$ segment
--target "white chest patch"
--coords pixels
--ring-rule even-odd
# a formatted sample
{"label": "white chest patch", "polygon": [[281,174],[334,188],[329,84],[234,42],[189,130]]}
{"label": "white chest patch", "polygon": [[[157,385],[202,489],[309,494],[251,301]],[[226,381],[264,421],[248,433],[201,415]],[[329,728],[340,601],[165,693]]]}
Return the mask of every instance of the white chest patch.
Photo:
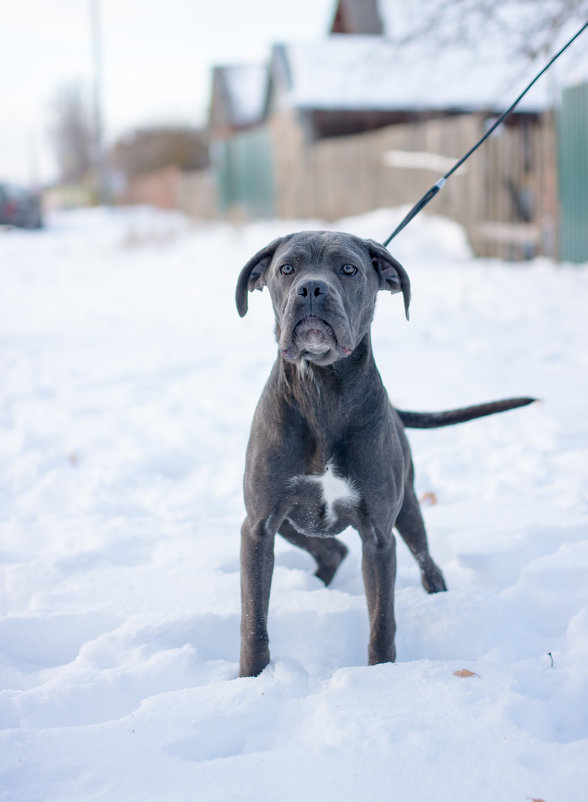
{"label": "white chest patch", "polygon": [[329,523],[334,523],[337,517],[334,508],[335,503],[339,501],[349,504],[356,504],[359,500],[359,493],[351,481],[336,475],[330,462],[326,464],[325,472],[321,475],[304,475],[304,480],[314,482],[320,486],[327,511],[326,517]]}

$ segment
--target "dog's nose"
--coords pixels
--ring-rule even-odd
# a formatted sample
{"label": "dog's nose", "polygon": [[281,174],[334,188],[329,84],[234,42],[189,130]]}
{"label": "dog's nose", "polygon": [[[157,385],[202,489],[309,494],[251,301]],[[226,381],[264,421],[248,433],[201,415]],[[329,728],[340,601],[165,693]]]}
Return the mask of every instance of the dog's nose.
{"label": "dog's nose", "polygon": [[326,283],[319,280],[313,280],[309,280],[303,283],[299,286],[297,291],[300,296],[313,298],[312,297],[318,298],[319,296],[328,294],[328,287]]}

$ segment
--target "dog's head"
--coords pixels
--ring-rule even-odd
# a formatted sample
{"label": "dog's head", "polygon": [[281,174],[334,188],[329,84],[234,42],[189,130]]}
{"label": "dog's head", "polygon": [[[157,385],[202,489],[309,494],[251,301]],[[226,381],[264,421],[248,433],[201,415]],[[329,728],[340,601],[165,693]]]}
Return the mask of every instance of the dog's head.
{"label": "dog's head", "polygon": [[239,274],[236,292],[236,303],[240,316],[245,316],[248,307],[247,292],[268,286],[276,319],[276,334],[281,354],[290,361],[302,358],[319,365],[327,365],[350,355],[369,330],[374,311],[377,291],[402,292],[407,319],[410,300],[410,281],[404,269],[380,243],[340,232],[308,231],[288,235],[275,240],[252,257]]}

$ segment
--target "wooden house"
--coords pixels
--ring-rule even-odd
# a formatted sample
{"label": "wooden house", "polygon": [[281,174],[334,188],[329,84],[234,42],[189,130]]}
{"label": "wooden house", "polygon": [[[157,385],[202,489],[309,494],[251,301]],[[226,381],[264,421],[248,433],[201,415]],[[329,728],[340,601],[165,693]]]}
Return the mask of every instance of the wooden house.
{"label": "wooden house", "polygon": [[[211,108],[213,155],[221,187],[223,211],[237,208],[245,215],[334,220],[373,209],[414,203],[478,139],[488,125],[510,103],[536,71],[536,65],[503,58],[499,41],[473,50],[459,44],[441,51],[419,40],[390,35],[395,20],[402,34],[402,17],[391,12],[391,0],[340,0],[336,5],[330,34],[323,40],[275,44],[268,66],[258,70],[257,116],[251,114],[246,122],[222,113],[221,86],[233,80],[227,71],[218,75]],[[555,255],[558,206],[555,136],[549,82],[543,81],[525,98],[507,124],[499,129],[453,178],[430,206],[429,212],[450,216],[465,227],[477,254],[517,259],[540,253]]]}

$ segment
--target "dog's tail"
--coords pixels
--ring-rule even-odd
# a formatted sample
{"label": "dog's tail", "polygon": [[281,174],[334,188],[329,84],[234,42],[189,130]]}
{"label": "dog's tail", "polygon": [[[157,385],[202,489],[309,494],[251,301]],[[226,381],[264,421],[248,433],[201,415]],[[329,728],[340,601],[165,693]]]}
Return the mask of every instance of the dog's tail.
{"label": "dog's tail", "polygon": [[408,428],[436,428],[461,423],[478,418],[502,412],[533,403],[539,399],[527,397],[521,397],[491,402],[442,412],[416,412],[400,410],[396,410],[404,426]]}

